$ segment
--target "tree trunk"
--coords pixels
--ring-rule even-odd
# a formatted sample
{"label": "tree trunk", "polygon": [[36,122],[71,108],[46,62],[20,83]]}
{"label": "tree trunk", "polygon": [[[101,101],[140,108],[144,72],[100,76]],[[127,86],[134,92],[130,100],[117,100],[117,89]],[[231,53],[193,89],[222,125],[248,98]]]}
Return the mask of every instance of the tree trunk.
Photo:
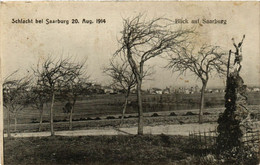
{"label": "tree trunk", "polygon": [[128,89],[125,97],[125,102],[123,108],[122,115],[120,123],[120,127],[123,123],[123,121],[125,113],[127,107],[129,94],[130,94],[130,89]]}
{"label": "tree trunk", "polygon": [[41,106],[40,109],[40,116],[39,127],[39,131],[41,131],[42,127],[43,113],[43,106]]}
{"label": "tree trunk", "polygon": [[69,123],[69,130],[72,130],[72,124],[73,114],[75,103],[76,102],[74,99],[72,106],[71,111],[70,109]]}
{"label": "tree trunk", "polygon": [[53,91],[52,98],[51,106],[50,113],[50,124],[51,136],[54,136],[54,132],[53,121],[53,108],[55,97],[55,95]]}
{"label": "tree trunk", "polygon": [[120,127],[123,123],[123,121],[126,109],[128,100],[128,97],[125,97],[125,102],[123,106],[122,115],[120,123]]}
{"label": "tree trunk", "polygon": [[143,135],[143,117],[142,100],[141,89],[143,73],[143,69],[144,61],[141,61],[140,64],[140,71],[138,71],[138,68],[134,60],[133,59],[131,52],[131,49],[128,44],[127,47],[127,55],[128,61],[131,67],[137,81],[137,88],[136,86],[137,91],[138,109],[138,117],[139,115],[138,122],[138,135]]}
{"label": "tree trunk", "polygon": [[8,108],[7,111],[7,133],[8,137],[11,137],[10,128],[10,113]]}
{"label": "tree trunk", "polygon": [[15,112],[14,117],[14,130],[16,133],[17,129],[17,116]]}
{"label": "tree trunk", "polygon": [[138,135],[143,135],[143,116],[142,101],[141,88],[142,82],[143,81],[139,80],[137,82],[137,92],[138,108],[138,117],[139,115],[138,122]]}
{"label": "tree trunk", "polygon": [[204,103],[204,99],[205,91],[207,84],[207,82],[203,82],[202,88],[201,91],[200,105],[199,118],[199,123],[201,124],[203,121],[203,115]]}

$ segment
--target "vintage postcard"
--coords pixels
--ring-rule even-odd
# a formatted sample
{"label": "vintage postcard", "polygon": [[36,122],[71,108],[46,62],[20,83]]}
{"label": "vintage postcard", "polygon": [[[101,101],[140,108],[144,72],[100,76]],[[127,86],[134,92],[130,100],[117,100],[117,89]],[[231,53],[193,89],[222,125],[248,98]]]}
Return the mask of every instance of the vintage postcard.
{"label": "vintage postcard", "polygon": [[259,37],[260,21],[259,2],[157,2],[2,2],[0,10],[1,100],[1,164],[13,164],[125,164],[244,164],[259,165],[260,98],[260,66]]}

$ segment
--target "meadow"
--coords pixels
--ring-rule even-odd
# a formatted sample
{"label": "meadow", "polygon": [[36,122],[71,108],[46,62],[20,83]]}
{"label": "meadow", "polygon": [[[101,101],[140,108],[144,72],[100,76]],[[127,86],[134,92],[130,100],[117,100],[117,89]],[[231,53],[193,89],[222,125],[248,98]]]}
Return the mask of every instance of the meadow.
{"label": "meadow", "polygon": [[[173,94],[175,95],[165,94],[161,95],[157,94],[156,95],[146,94],[143,98],[143,104],[145,120],[145,125],[175,124],[196,123],[198,119],[198,113],[200,94]],[[76,103],[73,118],[73,129],[84,129],[104,127],[115,127],[119,125],[121,116],[122,106],[124,102],[124,94],[119,94],[113,95],[105,94],[103,95],[92,95],[79,98]],[[205,99],[204,122],[216,122],[219,114],[224,111],[224,93],[206,93]],[[30,107],[27,107],[17,114],[17,132],[37,131],[39,120],[39,111]],[[54,105],[54,122],[58,124],[54,125],[55,130],[64,130],[68,129],[68,122],[69,118],[68,114],[64,113],[62,109],[66,102],[56,101]],[[124,122],[122,126],[125,127],[135,126],[137,123],[137,106],[136,97],[133,93],[129,99],[129,103],[127,108]],[[256,116],[254,117],[259,118],[259,114],[260,92],[248,93],[248,106]],[[44,106],[43,125],[42,131],[46,131],[49,130],[49,104]],[[13,130],[14,125],[11,123],[11,130]]]}
{"label": "meadow", "polygon": [[[117,165],[122,164],[126,165],[143,164],[179,165],[224,164],[213,155],[203,154],[204,150],[199,152],[190,147],[199,144],[188,136],[172,135],[159,134],[159,135],[146,134],[142,136],[135,135],[91,136],[60,136],[16,138],[4,138],[4,160],[5,164],[79,164],[98,165],[113,164]],[[178,125],[190,123],[198,123],[199,94],[187,95],[145,95],[143,99],[144,107],[144,126],[172,125],[170,124]],[[74,114],[73,130],[86,130],[90,129],[115,128],[119,127],[122,106],[124,99],[124,95],[96,95],[87,97],[81,98],[77,102]],[[209,92],[206,96],[206,103],[204,113],[204,122],[213,123],[217,121],[219,114],[224,111],[224,93],[213,94]],[[39,112],[29,107],[19,113],[18,118],[17,132],[38,132],[38,125]],[[64,130],[68,130],[68,114],[63,113],[62,108],[65,102],[56,101],[55,108],[54,127],[55,131]],[[137,126],[137,119],[135,95],[131,95],[127,111],[126,117],[121,127],[130,127]],[[259,98],[260,93],[250,93],[248,96],[249,108],[255,115],[256,120],[259,120],[260,103]],[[49,114],[48,105],[44,107],[44,121],[42,131],[49,131]],[[250,160],[245,164],[258,164],[257,160]],[[207,148],[207,153],[214,151],[214,148]],[[12,124],[11,129],[13,133],[14,125]]]}
{"label": "meadow", "polygon": [[[168,136],[161,134],[163,135],[125,136],[101,136],[69,137],[41,137],[27,138],[5,139],[4,147],[5,151],[4,158],[6,164],[85,164],[102,165],[105,164],[125,164],[129,165],[140,164],[186,164],[185,159],[192,156],[192,152],[189,147],[190,143],[188,137],[176,136]],[[199,164],[199,159],[194,159],[192,164]],[[13,150],[15,145],[15,150],[20,152],[13,152]],[[190,163],[190,160],[186,161]]]}

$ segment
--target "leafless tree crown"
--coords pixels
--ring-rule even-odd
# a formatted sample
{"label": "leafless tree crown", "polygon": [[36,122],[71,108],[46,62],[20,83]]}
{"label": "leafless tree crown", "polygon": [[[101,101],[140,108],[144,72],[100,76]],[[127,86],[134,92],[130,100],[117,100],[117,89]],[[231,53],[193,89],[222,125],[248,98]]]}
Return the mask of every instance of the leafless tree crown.
{"label": "leafless tree crown", "polygon": [[187,70],[193,73],[199,78],[203,81],[207,81],[209,78],[210,74],[217,73],[221,74],[225,74],[226,72],[227,60],[227,53],[217,46],[203,45],[195,54],[194,51],[194,47],[190,48],[191,47],[181,47],[180,49],[176,50],[175,51],[174,55],[171,56],[169,60],[168,68],[172,69],[172,71],[176,72],[180,72],[180,74],[184,74]]}
{"label": "leafless tree crown", "polygon": [[122,36],[119,42],[120,46],[121,45],[120,49],[115,53],[117,54],[122,53],[127,54],[128,60],[132,68],[133,72],[141,78],[142,76],[144,63],[150,59],[164,53],[168,53],[174,50],[178,47],[189,38],[189,34],[194,32],[191,30],[185,30],[180,28],[177,30],[173,30],[174,23],[170,20],[165,18],[160,18],[149,20],[145,20],[143,15],[138,15],[132,19],[128,18],[123,20],[123,25]]}

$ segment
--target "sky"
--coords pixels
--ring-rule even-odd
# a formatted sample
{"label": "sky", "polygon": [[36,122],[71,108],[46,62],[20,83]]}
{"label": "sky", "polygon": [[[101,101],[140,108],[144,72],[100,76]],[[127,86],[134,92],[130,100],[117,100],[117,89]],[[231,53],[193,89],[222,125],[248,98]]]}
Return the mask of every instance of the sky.
{"label": "sky", "polygon": [[[199,36],[195,39],[198,45],[205,43],[220,46],[225,50],[233,49],[231,38],[234,38],[238,43],[242,38],[244,33],[246,36],[243,46],[243,57],[241,75],[247,85],[252,86],[260,85],[260,65],[259,42],[259,2],[65,2],[6,2],[2,4],[1,15],[1,39],[2,72],[4,77],[19,69],[20,76],[27,74],[31,67],[35,67],[38,62],[44,61],[49,55],[57,58],[71,56],[80,62],[87,57],[87,71],[92,81],[105,85],[110,83],[111,79],[102,72],[102,67],[109,65],[109,60],[113,54],[119,47],[117,40],[120,38],[123,22],[123,18],[131,18],[143,12],[148,20],[153,18],[164,17],[174,20],[179,19],[197,20],[208,19],[226,20],[228,24],[208,24],[196,25]],[[156,87],[163,88],[167,86],[192,86],[197,85],[201,86],[201,82],[189,73],[181,76],[163,68],[168,63],[164,58],[156,57],[147,64],[155,66],[155,73],[151,80],[145,82],[144,88]],[[82,19],[95,21],[97,19],[105,19],[107,23],[95,24],[72,24],[72,19],[78,19],[80,23]],[[208,87],[220,87],[224,86],[225,80],[214,76],[210,79]],[[55,20],[70,20],[69,24],[46,24],[46,19]],[[12,19],[33,19],[34,23],[22,24],[16,23],[12,23]],[[43,24],[36,24],[35,19],[39,20],[43,19]],[[181,25],[188,28],[191,24]]]}

